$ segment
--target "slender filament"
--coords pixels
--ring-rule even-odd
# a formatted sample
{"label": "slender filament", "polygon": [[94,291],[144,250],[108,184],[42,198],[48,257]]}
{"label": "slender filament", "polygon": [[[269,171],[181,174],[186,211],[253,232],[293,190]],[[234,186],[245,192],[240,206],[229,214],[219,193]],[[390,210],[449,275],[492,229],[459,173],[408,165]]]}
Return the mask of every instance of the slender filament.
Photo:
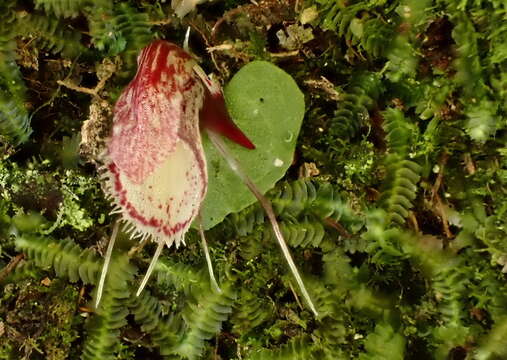
{"label": "slender filament", "polygon": [[260,191],[247,174],[242,170],[238,161],[229,150],[221,138],[216,134],[209,130],[206,131],[210,139],[215,146],[228,163],[230,167],[242,180],[258,200],[265,211],[270,221],[277,240],[280,246],[288,264],[305,299],[313,313],[318,317],[318,313],[313,303],[295,264],[280,229],[270,202]]}
{"label": "slender filament", "polygon": [[205,256],[208,268],[210,279],[213,286],[218,293],[222,292],[219,286],[215,277],[207,243],[204,232],[202,224],[202,219],[199,213],[198,217],[199,227],[199,232],[201,239],[201,243]]}
{"label": "slender filament", "polygon": [[154,268],[159,257],[165,244],[164,242],[160,241],[159,241],[154,255],[153,256],[148,269],[137,291],[136,296],[139,296],[146,285],[152,272],[153,272]]}
{"label": "slender filament", "polygon": [[95,307],[98,308],[103,292],[104,285],[109,265],[113,249],[117,235],[119,227],[119,221],[116,221],[113,230],[107,249],[101,274],[98,287]]}
{"label": "slender filament", "polygon": [[190,30],[191,30],[190,26],[188,26],[186,31],[183,45],[183,49],[187,52],[191,52],[189,50],[189,42]]}

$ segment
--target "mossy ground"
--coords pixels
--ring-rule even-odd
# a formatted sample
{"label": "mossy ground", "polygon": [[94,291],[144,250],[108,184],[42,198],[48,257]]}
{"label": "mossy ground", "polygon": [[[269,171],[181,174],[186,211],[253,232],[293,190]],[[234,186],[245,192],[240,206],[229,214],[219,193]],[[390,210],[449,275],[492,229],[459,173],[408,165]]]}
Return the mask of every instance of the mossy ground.
{"label": "mossy ground", "polygon": [[[227,359],[506,359],[507,326],[507,149],[506,145],[507,85],[507,6],[504,1],[399,0],[223,1],[202,4],[180,21],[165,1],[47,0],[4,0],[0,6],[0,271],[0,359],[138,359],[193,358]],[[182,44],[187,25],[192,28],[190,43],[202,66],[225,84],[245,64],[256,59],[269,60],[289,73],[305,94],[306,114],[292,164],[285,177],[269,194],[280,222],[320,314],[316,319],[302,302],[262,212],[256,205],[230,217],[207,233],[216,272],[227,290],[220,296],[211,292],[196,231],[189,232],[185,248],[167,250],[143,298],[132,297],[153,251],[152,244],[128,253],[136,245],[121,233],[112,269],[114,280],[107,286],[103,311],[93,309],[94,286],[114,220],[94,163],[109,129],[113,103],[135,72],[138,51],[156,37]]]}

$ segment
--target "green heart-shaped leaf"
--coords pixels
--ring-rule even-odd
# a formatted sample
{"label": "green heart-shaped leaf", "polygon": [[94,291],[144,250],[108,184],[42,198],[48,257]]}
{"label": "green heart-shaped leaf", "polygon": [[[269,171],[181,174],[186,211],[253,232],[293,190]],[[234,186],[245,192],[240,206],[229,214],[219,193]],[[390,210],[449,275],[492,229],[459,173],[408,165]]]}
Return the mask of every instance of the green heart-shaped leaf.
{"label": "green heart-shaped leaf", "polygon": [[[304,96],[291,76],[273,64],[263,61],[255,61],[243,67],[232,79],[225,89],[224,93],[228,109],[233,120],[256,146],[256,150],[249,150],[224,139],[241,166],[264,194],[283,176],[292,162],[297,139],[305,111]],[[227,163],[216,150],[204,133],[203,140],[207,161],[209,180],[207,195],[201,210],[204,228],[208,229],[219,223],[230,213],[239,211],[257,201],[240,179],[229,167]]]}

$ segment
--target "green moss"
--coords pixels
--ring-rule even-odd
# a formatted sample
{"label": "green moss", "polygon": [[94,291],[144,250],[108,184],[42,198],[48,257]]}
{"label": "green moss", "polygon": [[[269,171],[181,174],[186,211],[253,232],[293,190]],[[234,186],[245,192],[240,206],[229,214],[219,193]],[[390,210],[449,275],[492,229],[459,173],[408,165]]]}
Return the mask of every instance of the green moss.
{"label": "green moss", "polygon": [[[0,359],[174,359],[219,357],[225,359],[392,359],[504,358],[506,353],[507,281],[507,197],[506,6],[504,1],[396,0],[316,0],[294,4],[265,1],[255,5],[242,0],[204,3],[181,21],[174,17],[168,1],[87,1],[35,0],[35,9],[24,2],[5,0],[0,6],[0,283]],[[139,298],[134,295],[153,248],[152,244],[127,256],[129,248],[136,245],[121,231],[100,309],[92,308],[103,249],[115,218],[101,188],[100,175],[87,153],[100,154],[100,143],[111,117],[108,112],[135,70],[138,50],[156,37],[182,44],[187,22],[193,26],[189,44],[207,71],[215,71],[224,85],[244,66],[255,59],[273,62],[293,78],[304,96],[305,114],[300,134],[289,139],[293,148],[284,155],[285,169],[266,187],[280,225],[320,315],[310,314],[287,270],[263,211],[257,203],[230,215],[206,232],[222,294],[211,291],[197,231],[188,232],[185,248],[165,250],[146,291]],[[94,98],[62,85],[59,80],[92,89],[102,77],[103,64],[114,64],[114,71]],[[234,197],[235,188],[215,188],[213,206],[223,217],[231,210],[222,205]],[[255,125],[246,108],[249,98],[245,83],[236,85],[235,110],[245,110],[243,122]],[[272,107],[284,121],[293,99],[283,90]],[[223,181],[222,163],[215,159],[208,164],[210,173]],[[272,95],[274,87],[260,70],[253,79],[266,81],[261,94]],[[87,119],[87,129],[82,135],[89,149],[79,149],[80,129]],[[256,130],[264,142],[269,140],[268,126]],[[315,17],[302,25],[301,14],[305,12]]]}
{"label": "green moss", "polygon": [[2,300],[5,309],[1,314],[3,324],[8,336],[3,337],[2,343],[5,359],[11,359],[20,358],[31,353],[45,354],[45,358],[55,360],[67,359],[71,351],[72,344],[79,336],[77,329],[80,325],[75,316],[78,291],[75,286],[71,285],[59,279],[52,280],[47,277],[39,280],[43,285],[32,280],[20,282],[18,286],[16,299],[4,296]]}
{"label": "green moss", "polygon": [[74,317],[76,309],[76,304],[79,298],[78,291],[74,286],[69,286],[60,280],[56,280],[51,283],[50,289],[54,299],[47,309],[47,317],[51,325],[41,338],[41,341],[44,347],[47,358],[54,360],[62,360],[67,358],[73,342],[77,339],[79,335],[76,328],[80,323]]}

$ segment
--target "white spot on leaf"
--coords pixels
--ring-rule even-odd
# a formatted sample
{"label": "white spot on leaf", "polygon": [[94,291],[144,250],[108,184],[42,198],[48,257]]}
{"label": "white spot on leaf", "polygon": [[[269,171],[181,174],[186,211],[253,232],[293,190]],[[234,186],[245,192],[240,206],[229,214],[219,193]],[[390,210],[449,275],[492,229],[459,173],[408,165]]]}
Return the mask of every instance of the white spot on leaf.
{"label": "white spot on leaf", "polygon": [[283,160],[282,160],[278,158],[276,158],[273,164],[276,167],[282,167],[284,163]]}

